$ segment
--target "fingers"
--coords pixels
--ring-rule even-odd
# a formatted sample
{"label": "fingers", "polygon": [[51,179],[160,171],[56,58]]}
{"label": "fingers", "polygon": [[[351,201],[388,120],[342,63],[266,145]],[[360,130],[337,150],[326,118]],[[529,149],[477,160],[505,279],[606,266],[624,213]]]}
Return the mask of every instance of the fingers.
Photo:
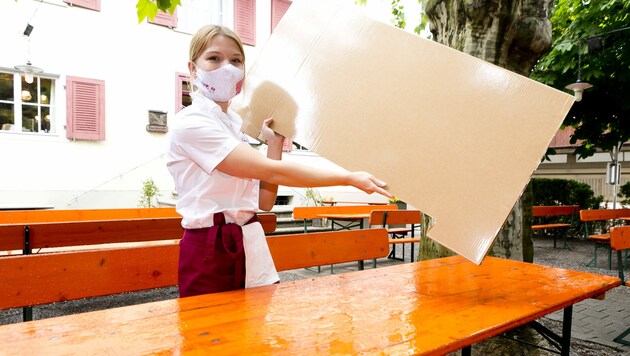
{"label": "fingers", "polygon": [[386,190],[383,188],[387,185],[384,182],[380,181],[379,180],[379,184],[376,184],[375,182],[373,192],[380,194],[388,198],[393,198],[394,196]]}
{"label": "fingers", "polygon": [[378,179],[372,176],[371,179],[372,182],[379,187],[385,187],[387,184],[385,182]]}
{"label": "fingers", "polygon": [[355,172],[355,173],[359,179],[355,186],[360,189],[369,194],[376,193],[380,194],[388,198],[393,198],[393,195],[384,188],[388,185],[383,181],[376,178],[370,174],[365,172]]}

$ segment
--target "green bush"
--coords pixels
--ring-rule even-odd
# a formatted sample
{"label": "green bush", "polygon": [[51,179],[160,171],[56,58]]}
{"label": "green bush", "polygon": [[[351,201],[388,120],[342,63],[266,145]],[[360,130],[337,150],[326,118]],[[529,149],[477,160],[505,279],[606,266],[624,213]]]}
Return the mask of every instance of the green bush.
{"label": "green bush", "polygon": [[157,207],[156,199],[159,194],[159,189],[151,178],[147,178],[149,179],[142,181],[143,187],[141,193],[140,199],[138,203],[140,207],[148,208]]}
{"label": "green bush", "polygon": [[533,200],[533,206],[544,205],[579,205],[581,209],[599,209],[600,205],[603,201],[603,196],[595,196],[591,187],[587,184],[568,179],[532,178]]}
{"label": "green bush", "polygon": [[[599,209],[600,205],[603,201],[603,196],[595,196],[591,187],[587,184],[568,179],[532,178],[533,202],[533,206],[578,205],[581,209]],[[571,217],[559,216],[557,217],[544,217],[535,222],[541,224],[556,222],[572,223],[571,229],[567,232],[569,236],[575,236],[582,237],[583,226],[579,219],[579,216],[575,216],[571,222]],[[589,226],[589,230],[593,231],[594,226]]]}
{"label": "green bush", "polygon": [[622,198],[623,199],[619,202],[624,205],[629,205],[630,203],[630,181],[619,187],[620,191],[619,189],[618,197]]}

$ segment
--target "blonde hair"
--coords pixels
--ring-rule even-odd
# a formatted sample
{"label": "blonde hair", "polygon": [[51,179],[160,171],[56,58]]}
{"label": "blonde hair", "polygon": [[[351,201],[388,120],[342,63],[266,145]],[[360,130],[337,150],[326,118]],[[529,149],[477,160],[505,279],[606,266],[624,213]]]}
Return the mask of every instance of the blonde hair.
{"label": "blonde hair", "polygon": [[237,44],[243,57],[243,65],[245,62],[245,54],[242,42],[238,35],[228,28],[220,25],[206,25],[198,30],[191,40],[189,50],[189,60],[194,62],[204,51],[209,41],[213,39],[215,36],[220,35],[233,39]]}

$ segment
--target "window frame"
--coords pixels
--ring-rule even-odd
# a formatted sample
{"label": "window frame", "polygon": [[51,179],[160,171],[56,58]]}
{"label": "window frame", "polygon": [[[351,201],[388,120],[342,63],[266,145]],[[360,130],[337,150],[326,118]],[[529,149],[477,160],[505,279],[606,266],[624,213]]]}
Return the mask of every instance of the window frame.
{"label": "window frame", "polygon": [[[176,113],[180,111],[184,108],[183,104],[183,98],[186,92],[190,96],[191,91],[192,93],[192,88],[190,88],[190,77],[187,73],[175,72],[175,108],[174,112]],[[189,87],[187,91],[184,85],[184,82],[187,82]]]}
{"label": "window frame", "polygon": [[[35,74],[33,76],[33,82],[36,86],[36,93],[29,93],[37,97],[37,101],[31,102],[22,100],[22,93],[25,88],[23,85],[23,76],[21,72],[0,68],[0,72],[13,76],[13,101],[0,99],[0,103],[8,103],[13,105],[13,122],[11,130],[0,130],[0,133],[8,133],[24,135],[35,135],[46,136],[57,135],[58,122],[56,117],[58,100],[57,90],[58,80],[58,76]],[[24,114],[23,107],[37,107],[38,126],[36,131],[23,131],[24,119]],[[42,89],[42,80],[50,80],[51,82],[48,103],[41,103]],[[49,132],[42,131],[42,108],[47,108],[50,116],[50,124]]]}

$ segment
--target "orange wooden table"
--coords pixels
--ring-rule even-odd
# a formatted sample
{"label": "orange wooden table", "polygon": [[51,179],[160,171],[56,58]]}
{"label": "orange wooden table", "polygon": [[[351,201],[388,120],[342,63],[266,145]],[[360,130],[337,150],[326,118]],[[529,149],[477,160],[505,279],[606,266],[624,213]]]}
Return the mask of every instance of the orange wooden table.
{"label": "orange wooden table", "polygon": [[618,278],[487,257],[480,267],[458,256],[392,266],[250,289],[157,302],[9,325],[0,326],[0,344],[5,354],[178,354],[182,353],[229,354],[277,353],[290,355],[383,353],[388,354],[442,354],[461,349],[468,354],[471,345],[564,308],[564,354],[568,354],[572,305],[587,298],[599,296],[621,283]]}

